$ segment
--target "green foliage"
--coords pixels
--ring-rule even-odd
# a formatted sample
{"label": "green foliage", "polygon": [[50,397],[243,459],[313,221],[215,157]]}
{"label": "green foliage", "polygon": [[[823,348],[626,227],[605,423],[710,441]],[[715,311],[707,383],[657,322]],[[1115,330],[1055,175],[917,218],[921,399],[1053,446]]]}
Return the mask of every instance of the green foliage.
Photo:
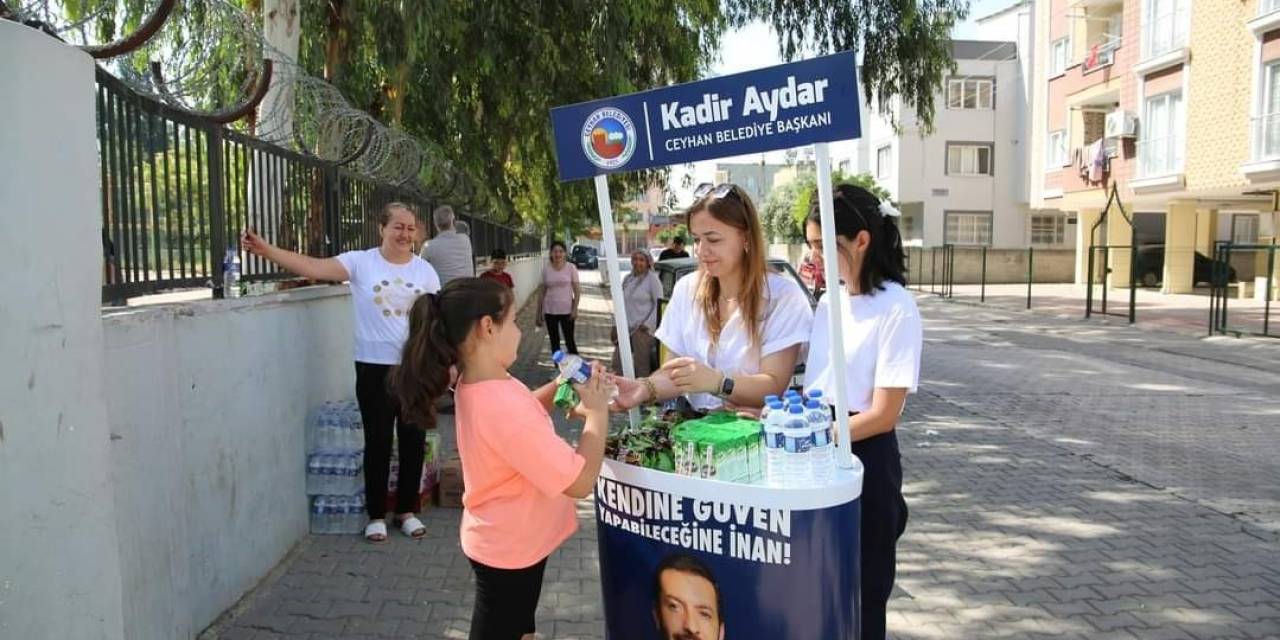
{"label": "green foliage", "polygon": [[[356,106],[436,147],[468,179],[449,196],[470,204],[473,212],[503,219],[531,221],[546,229],[581,231],[595,216],[595,197],[590,181],[558,182],[549,112],[551,107],[692,80],[706,74],[725,30],[757,19],[769,23],[780,36],[779,50],[786,59],[841,50],[861,50],[860,80],[868,97],[883,107],[896,97],[914,108],[926,129],[932,122],[935,90],[954,67],[949,50],[949,28],[968,13],[968,0],[644,0],[540,3],[517,0],[329,0],[301,3],[300,63],[309,73],[329,80]],[[161,51],[201,50],[210,62],[201,66],[209,96],[195,96],[197,103],[224,107],[241,93],[254,65],[244,58],[244,43],[208,17],[213,0],[183,0],[176,11],[178,28],[165,27]],[[73,12],[86,14],[105,4],[119,7],[94,25],[106,40],[130,32],[154,5],[154,0],[73,0]],[[666,182],[667,169],[610,176],[611,197],[616,201],[654,181]],[[229,0],[260,20],[261,0]],[[145,59],[124,61],[136,70],[145,72]]]}
{"label": "green foliage", "polygon": [[[791,244],[804,243],[804,221],[810,210],[813,197],[816,193],[816,175],[812,173],[803,173],[790,183],[772,190],[766,200],[760,212],[762,225],[767,236],[776,242]],[[867,173],[849,175],[837,170],[832,173],[832,185],[847,183],[865,188],[882,200],[889,198],[889,193],[877,184],[872,176]]]}
{"label": "green foliage", "polygon": [[687,245],[689,244],[689,232],[685,224],[680,224],[664,230],[658,233],[656,237],[658,241],[664,244],[668,244],[678,237]]}

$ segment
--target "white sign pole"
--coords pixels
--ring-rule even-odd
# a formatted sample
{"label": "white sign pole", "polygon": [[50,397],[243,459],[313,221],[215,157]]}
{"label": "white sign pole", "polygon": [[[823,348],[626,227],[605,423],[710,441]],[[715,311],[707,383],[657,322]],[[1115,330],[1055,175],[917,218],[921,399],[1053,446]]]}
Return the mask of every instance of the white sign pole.
{"label": "white sign pole", "polygon": [[[629,333],[617,251],[617,243],[611,203],[606,175],[597,175],[594,180],[602,232],[609,283],[614,310],[614,317],[624,377],[635,379],[634,359],[629,339]],[[639,422],[639,410],[634,408],[628,413],[631,426],[636,427]]]}
{"label": "white sign pole", "polygon": [[839,256],[834,219],[833,192],[828,143],[815,143],[815,153],[823,251],[824,275],[827,285],[825,296],[828,303],[829,344],[831,368],[834,375],[835,390],[825,389],[825,393],[834,398],[836,416],[835,425],[836,464],[842,468],[852,468],[854,464],[851,448],[851,438],[848,426],[848,400],[847,395],[844,338],[845,292],[839,273]]}

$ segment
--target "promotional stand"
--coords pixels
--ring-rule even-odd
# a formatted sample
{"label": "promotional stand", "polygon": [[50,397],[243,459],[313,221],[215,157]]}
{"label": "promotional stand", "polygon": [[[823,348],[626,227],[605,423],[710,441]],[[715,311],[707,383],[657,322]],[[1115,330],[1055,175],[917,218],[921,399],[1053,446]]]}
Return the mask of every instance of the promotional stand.
{"label": "promotional stand", "polygon": [[[819,488],[774,488],[687,477],[606,460],[595,496],[607,638],[611,640],[666,638],[688,628],[704,638],[796,638],[857,639],[859,626],[859,527],[862,466],[852,454],[845,420],[841,417],[834,428],[838,467],[833,484]],[[594,178],[606,259],[617,265],[617,246],[606,174],[814,144],[826,282],[839,283],[828,142],[861,136],[855,54],[846,52],[774,67],[552,109],[560,180]],[[832,362],[844,362],[844,304],[830,304]],[[618,336],[629,335],[619,269],[608,269]],[[849,415],[844,368],[834,366],[834,415]],[[618,340],[624,376],[634,377],[634,363],[628,339]]]}

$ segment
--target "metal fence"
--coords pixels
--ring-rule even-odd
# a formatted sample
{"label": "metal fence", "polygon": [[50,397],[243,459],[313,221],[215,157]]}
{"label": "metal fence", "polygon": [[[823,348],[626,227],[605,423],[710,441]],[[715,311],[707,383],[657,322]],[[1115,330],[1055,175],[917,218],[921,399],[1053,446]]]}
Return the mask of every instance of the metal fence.
{"label": "metal fence", "polygon": [[[1087,264],[1087,282],[1085,318],[1091,318],[1094,314],[1107,315],[1125,318],[1131,324],[1136,323],[1136,311],[1137,273],[1139,269],[1139,255],[1136,245],[1091,245],[1089,249]],[[1119,285],[1110,281],[1112,275],[1117,269],[1128,272],[1127,285],[1128,294],[1123,314],[1108,309],[1108,290]],[[1100,285],[1100,296],[1095,298],[1094,291],[1095,285]],[[1112,304],[1111,309],[1117,305]]]}
{"label": "metal fence", "polygon": [[[934,247],[909,249],[907,253],[908,263],[908,278],[917,291],[932,293],[941,297],[954,298],[957,281],[957,269],[956,264],[957,246],[949,244]],[[973,251],[979,254],[979,268],[976,280],[967,274],[962,282],[979,285],[979,302],[987,303],[988,267],[988,247],[963,247],[966,256],[972,256]],[[1026,285],[1026,309],[1032,308],[1032,288],[1035,278],[1034,261],[1035,249],[1029,246],[1025,251],[1026,261],[1025,281]],[[928,275],[928,289],[923,285]],[[996,280],[1008,284],[1008,280]]]}
{"label": "metal fence", "polygon": [[[419,191],[374,181],[330,163],[293,152],[171,108],[162,103],[137,94],[101,68],[97,73],[97,117],[102,194],[103,302],[120,303],[127,298],[178,289],[211,287],[216,298],[222,295],[222,261],[228,248],[239,252],[245,283],[293,278],[271,262],[240,252],[238,236],[250,227],[278,246],[314,256],[333,256],[344,251],[373,247],[379,243],[377,215],[386,202],[399,201],[413,206],[429,227],[431,209],[442,203]],[[458,220],[468,223],[475,256],[484,257],[499,247],[514,256],[539,252],[541,238],[459,211]]]}
{"label": "metal fence", "polygon": [[[1280,332],[1270,321],[1272,302],[1280,297],[1280,280],[1277,276],[1277,267],[1280,263],[1280,256],[1275,255],[1280,248],[1277,244],[1234,244],[1230,242],[1217,242],[1215,246],[1211,275],[1209,333],[1259,336],[1279,338]],[[1233,290],[1239,299],[1252,299],[1255,304],[1230,313],[1229,302]],[[1260,310],[1256,305],[1257,300],[1263,302]]]}

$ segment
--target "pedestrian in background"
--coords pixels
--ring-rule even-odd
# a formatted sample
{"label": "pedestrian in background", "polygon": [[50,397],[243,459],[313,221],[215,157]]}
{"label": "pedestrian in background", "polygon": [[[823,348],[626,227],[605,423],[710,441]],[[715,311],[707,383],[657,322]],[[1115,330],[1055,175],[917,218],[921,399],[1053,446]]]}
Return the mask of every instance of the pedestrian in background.
{"label": "pedestrian in background", "polygon": [[450,205],[442,205],[433,211],[433,221],[438,233],[426,243],[421,254],[435,269],[439,275],[442,285],[460,277],[473,277],[475,268],[473,250],[470,238],[466,235],[458,232],[456,226],[457,222],[454,211]]}
{"label": "pedestrian in background", "polygon": [[581,290],[578,272],[575,265],[568,263],[566,245],[558,240],[551,243],[549,263],[542,269],[542,278],[538,293],[538,307],[540,314],[535,321],[538,326],[547,325],[552,353],[560,350],[562,335],[568,352],[574,354],[578,353],[575,336],[575,327],[581,295]]}
{"label": "pedestrian in background", "polygon": [[387,540],[386,511],[393,429],[399,445],[399,465],[396,521],[404,534],[416,538],[425,536],[426,528],[416,516],[425,451],[425,427],[435,423],[416,423],[406,420],[386,383],[391,368],[399,363],[408,328],[408,316],[414,302],[421,294],[436,293],[440,288],[439,278],[431,265],[412,252],[418,237],[418,215],[407,205],[395,202],[385,205],[380,215],[381,246],[370,249],[345,252],[333,258],[316,258],[276,247],[249,229],[241,240],[245,249],[303,277],[322,281],[349,282],[355,322],[355,349],[356,393],[365,435],[364,466],[366,502],[369,519],[364,536],[373,543]]}
{"label": "pedestrian in background", "polygon": [[[653,353],[654,340],[653,333],[657,327],[658,302],[663,296],[663,289],[660,281],[652,269],[651,257],[646,250],[637,250],[631,254],[631,271],[621,280],[636,378],[647,376],[654,370]],[[614,373],[623,373],[616,327],[611,329],[611,340],[614,345],[614,352],[611,364]]]}
{"label": "pedestrian in background", "polygon": [[507,255],[505,251],[501,249],[495,249],[490,253],[489,269],[481,273],[479,277],[491,279],[501,282],[510,288],[514,288],[514,283],[510,274],[505,271],[507,264]]}

